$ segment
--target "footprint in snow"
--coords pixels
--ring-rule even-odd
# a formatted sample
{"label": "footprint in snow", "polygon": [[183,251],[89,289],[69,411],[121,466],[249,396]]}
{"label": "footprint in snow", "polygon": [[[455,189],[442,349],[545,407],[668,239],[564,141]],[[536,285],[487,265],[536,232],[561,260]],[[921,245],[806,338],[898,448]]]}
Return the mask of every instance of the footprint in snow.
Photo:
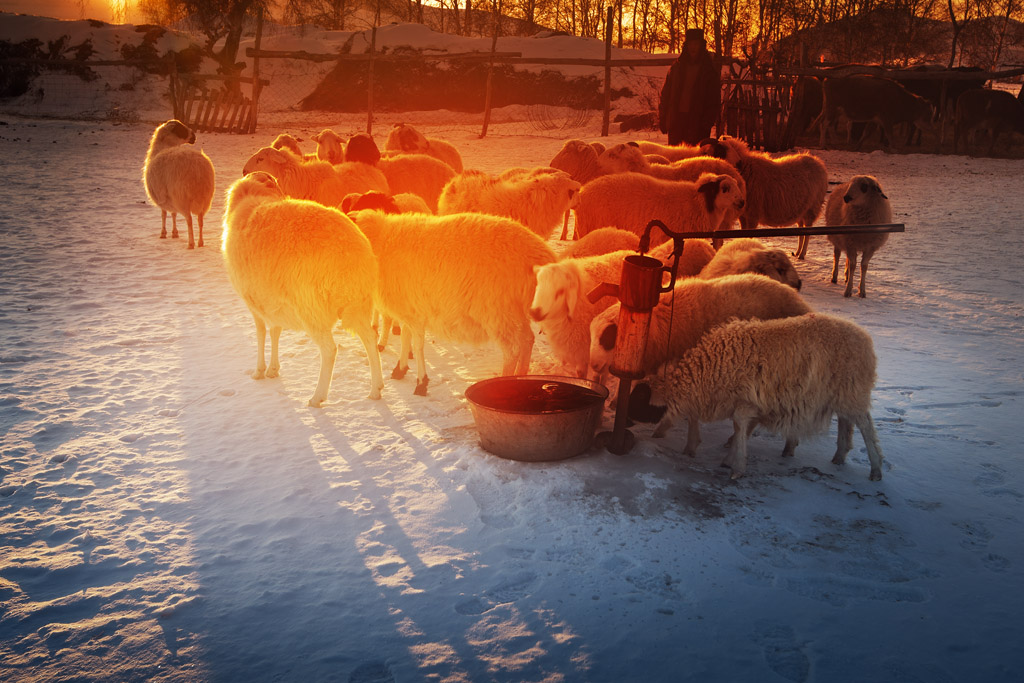
{"label": "footprint in snow", "polygon": [[803,683],[808,680],[810,669],[810,663],[803,651],[803,645],[797,641],[792,628],[787,625],[760,623],[754,637],[762,649],[765,660],[770,668],[779,676],[795,683]]}
{"label": "footprint in snow", "polygon": [[356,667],[350,675],[348,679],[349,683],[394,683],[395,679],[389,666],[385,662],[377,660],[363,663]]}
{"label": "footprint in snow", "polygon": [[481,595],[469,598],[456,604],[454,608],[457,613],[465,615],[480,615],[499,605],[514,602],[530,594],[538,576],[532,572],[522,572],[506,579],[493,588],[486,591]]}

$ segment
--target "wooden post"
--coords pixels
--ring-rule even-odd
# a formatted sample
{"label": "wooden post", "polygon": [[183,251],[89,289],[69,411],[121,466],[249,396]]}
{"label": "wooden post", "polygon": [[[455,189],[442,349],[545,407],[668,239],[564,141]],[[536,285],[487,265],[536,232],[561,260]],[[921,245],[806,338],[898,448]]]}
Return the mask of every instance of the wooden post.
{"label": "wooden post", "polygon": [[258,55],[260,51],[263,26],[263,12],[261,9],[257,17],[257,21],[254,48],[255,52],[253,58],[253,76],[251,113],[247,127],[239,127],[239,132],[245,132],[250,134],[255,133],[257,124],[258,112],[258,103],[262,86],[259,75],[259,65],[260,59]]}
{"label": "wooden post", "polygon": [[614,8],[608,5],[606,12],[605,37],[605,53],[604,96],[602,126],[602,131],[601,135],[605,137],[609,135],[611,92],[611,51],[613,18]]}
{"label": "wooden post", "polygon": [[488,69],[485,90],[484,119],[480,138],[485,138],[488,129],[491,113],[491,108],[493,81],[494,55],[495,55],[499,28],[498,21],[498,16],[495,12],[495,20],[493,34],[492,38],[491,59],[488,64]]}
{"label": "wooden post", "polygon": [[377,28],[376,24],[372,27],[368,65],[367,82],[367,117],[366,134],[372,135],[374,100],[373,92],[374,90],[374,66],[375,44],[376,32]]}

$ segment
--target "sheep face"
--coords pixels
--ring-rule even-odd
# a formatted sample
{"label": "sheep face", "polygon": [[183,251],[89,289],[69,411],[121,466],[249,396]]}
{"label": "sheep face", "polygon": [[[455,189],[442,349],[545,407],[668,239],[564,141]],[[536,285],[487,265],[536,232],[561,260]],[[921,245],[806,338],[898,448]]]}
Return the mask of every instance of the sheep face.
{"label": "sheep face", "polygon": [[746,272],[751,272],[763,275],[800,291],[802,282],[797,272],[785,251],[778,248],[774,248],[752,252],[750,256],[751,262]]}
{"label": "sheep face", "polygon": [[178,120],[172,119],[159,126],[154,133],[154,139],[159,141],[162,147],[169,147],[184,144],[194,144],[196,140],[195,133],[187,126]]}
{"label": "sheep face", "polygon": [[355,162],[360,162],[372,165],[376,165],[381,158],[381,154],[379,149],[371,136],[365,133],[361,133],[351,137],[347,144],[344,157],[346,161]]}
{"label": "sheep face", "polygon": [[745,206],[745,197],[736,180],[730,176],[724,175],[703,174],[698,180],[696,186],[697,191],[704,197],[708,214],[720,216],[730,208],[740,212]]}
{"label": "sheep face", "polygon": [[539,322],[550,319],[571,319],[572,313],[575,309],[581,284],[579,272],[570,264],[562,263],[553,263],[533,268],[537,281],[534,297],[530,307],[530,315],[533,320]]}
{"label": "sheep face", "polygon": [[342,163],[345,159],[345,153],[342,139],[333,131],[329,129],[325,129],[311,137],[318,144],[317,153],[318,160],[326,161],[333,164]]}
{"label": "sheep face", "polygon": [[407,153],[428,150],[429,144],[427,138],[421,133],[412,127],[400,123],[395,126],[389,135],[386,147],[389,149],[396,149]]}
{"label": "sheep face", "polygon": [[294,157],[290,157],[290,153],[268,147],[259,150],[252,156],[247,161],[243,168],[242,173],[243,176],[247,175],[256,171],[264,171],[275,177],[280,177],[282,170],[291,165],[297,163]]}
{"label": "sheep face", "polygon": [[852,204],[855,206],[867,203],[875,198],[888,199],[877,180],[871,176],[855,176],[850,182],[846,193],[843,197],[843,201],[847,204]]}
{"label": "sheep face", "polygon": [[647,172],[649,165],[642,152],[635,143],[621,143],[611,146],[599,155],[599,161],[604,169],[610,172]]}

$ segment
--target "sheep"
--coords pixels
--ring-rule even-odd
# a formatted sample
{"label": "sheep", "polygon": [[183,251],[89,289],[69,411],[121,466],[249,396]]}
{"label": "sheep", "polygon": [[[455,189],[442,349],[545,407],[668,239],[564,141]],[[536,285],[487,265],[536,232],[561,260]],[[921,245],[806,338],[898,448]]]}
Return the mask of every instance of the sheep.
{"label": "sheep", "polygon": [[303,153],[296,138],[290,134],[286,133],[280,133],[271,144],[271,148],[287,151],[293,153],[296,157],[305,161],[309,161],[317,158],[316,155],[308,155]]}
{"label": "sheep", "polygon": [[[581,191],[576,209],[576,231],[578,239],[597,229],[611,226],[642,233],[651,220],[659,219],[672,230],[699,231],[713,231],[720,225],[727,210],[740,211],[744,206],[744,195],[735,179],[728,175],[702,174],[696,182],[682,182],[662,180],[641,173],[622,173],[597,179],[585,185]],[[656,230],[652,235],[652,244],[656,245],[668,238]]]}
{"label": "sheep", "polygon": [[429,214],[433,213],[422,198],[412,193],[402,193],[390,196],[380,192],[373,191],[365,193],[351,193],[344,198],[340,208],[345,213],[367,209],[383,210],[387,213],[418,213]]}
{"label": "sheep", "polygon": [[437,211],[439,198],[446,185],[456,176],[456,172],[446,163],[426,154],[404,154],[388,158],[382,158],[376,144],[368,134],[358,134],[350,138],[345,148],[345,160],[349,162],[361,162],[378,167],[384,175],[392,192],[396,194],[411,193],[421,197],[433,213]]}
{"label": "sheep", "polygon": [[533,267],[556,261],[555,254],[543,240],[512,219],[480,214],[460,214],[445,216],[414,214],[389,215],[369,210],[354,214],[356,222],[369,239],[377,257],[379,274],[376,302],[381,312],[402,323],[402,348],[392,378],[402,378],[408,369],[408,352],[411,346],[417,366],[416,395],[426,395],[428,379],[424,362],[424,334],[428,330],[453,341],[481,343],[494,339],[503,350],[503,375],[528,373],[534,339],[529,320],[529,308],[536,283]]}
{"label": "sheep", "polygon": [[676,162],[693,157],[704,155],[700,147],[685,144],[681,144],[677,146],[664,145],[653,141],[638,141],[630,144],[635,144],[643,154],[658,155],[663,157],[672,162]]}
{"label": "sheep", "polygon": [[714,254],[713,259],[701,270],[699,277],[703,279],[711,279],[731,274],[754,273],[766,276],[800,291],[802,283],[800,277],[783,249],[769,247],[759,240],[748,238],[732,239]]}
{"label": "sheep", "polygon": [[561,171],[543,167],[526,174],[515,174],[511,177],[494,177],[480,171],[467,171],[453,178],[445,187],[438,201],[438,215],[446,215],[465,212],[476,212],[513,218],[546,240],[554,228],[561,224],[566,211],[574,206],[581,185]]}
{"label": "sheep", "polygon": [[325,129],[318,133],[313,135],[312,138],[317,144],[317,151],[316,155],[317,159],[333,164],[339,164],[345,161],[345,152],[343,139],[331,129]]}
{"label": "sheep", "polygon": [[249,158],[243,168],[243,175],[256,171],[264,171],[274,176],[286,194],[295,199],[309,199],[330,207],[338,207],[346,195],[355,192],[377,191],[391,193],[384,175],[379,170],[363,164],[344,164],[336,166],[321,160],[302,162],[290,153],[266,147],[259,150]]}
{"label": "sheep", "polygon": [[204,152],[184,145],[193,145],[196,139],[194,132],[178,120],[172,119],[158,126],[152,135],[143,168],[143,181],[148,199],[161,210],[162,224],[160,239],[167,238],[166,219],[169,211],[172,218],[172,238],[179,238],[175,217],[180,213],[185,216],[188,229],[188,250],[196,246],[193,230],[192,213],[197,217],[199,237],[198,247],[204,246],[203,236],[204,216],[210,209],[215,189],[215,171],[212,162]]}
{"label": "sheep", "polygon": [[401,123],[395,125],[389,134],[384,148],[391,152],[427,154],[447,164],[457,173],[462,173],[464,169],[462,158],[456,147],[449,142],[436,138],[428,138],[411,126]]}
{"label": "sheep", "polygon": [[[744,179],[734,166],[726,160],[711,156],[695,156],[665,165],[652,164],[634,142],[611,146],[598,158],[603,167],[615,172],[640,172],[664,180],[695,182],[703,173],[725,174],[735,179],[741,191],[746,195],[746,187]],[[731,229],[741,214],[736,210],[727,210],[716,230],[726,230]],[[716,240],[716,247],[720,246],[721,240]]]}
{"label": "sheep", "polygon": [[633,420],[653,422],[669,416],[686,415],[691,422],[732,419],[736,428],[733,443],[723,464],[731,468],[731,479],[742,477],[747,466],[747,431],[757,423],[786,437],[788,445],[801,437],[827,430],[833,414],[838,416],[837,448],[831,462],[842,466],[852,445],[853,425],[857,426],[867,447],[871,481],[881,481],[883,456],[870,412],[872,391],[876,378],[876,359],[870,335],[858,325],[831,315],[811,313],[783,319],[763,320],[734,320],[707,333],[697,346],[667,364],[652,377],[651,384],[662,392],[668,405],[656,408],[650,405],[650,389],[640,385],[631,397],[629,415]]}
{"label": "sheep", "polygon": [[[832,191],[826,206],[826,226],[885,224],[892,222],[892,213],[889,201],[876,178],[868,175],[859,175]],[[843,297],[851,297],[857,262],[857,254],[861,254],[861,274],[858,295],[861,299],[866,297],[865,280],[868,263],[876,251],[884,245],[888,239],[889,233],[845,234],[826,235],[834,249],[831,282],[836,284],[841,252],[846,254],[846,285]]]}
{"label": "sheep", "polygon": [[[824,162],[805,152],[773,158],[764,153],[751,151],[743,140],[723,135],[718,140],[706,140],[703,149],[733,164],[746,181],[746,193],[747,203],[744,215],[739,218],[743,229],[753,229],[761,225],[779,227],[797,224],[802,227],[811,226],[820,214],[828,186],[827,172]],[[805,258],[809,240],[809,236],[801,236],[794,254],[801,261]]]}
{"label": "sheep", "polygon": [[[758,274],[727,275],[710,281],[692,277],[678,282],[672,292],[663,294],[651,317],[650,328],[643,358],[643,372],[650,374],[666,361],[680,356],[695,345],[707,331],[733,318],[757,318],[766,319],[799,316],[812,310],[794,289]],[[592,378],[603,380],[610,366],[615,349],[620,305],[614,304],[595,316],[591,324],[591,339],[590,358]],[[700,440],[698,423],[691,421],[685,451],[689,455],[693,455]],[[662,436],[671,425],[667,420],[658,426],[654,436]]]}
{"label": "sheep", "polygon": [[583,185],[599,177],[606,175],[615,171],[604,166],[599,157],[606,150],[602,144],[598,150],[599,143],[589,143],[576,139],[565,141],[559,152],[549,162],[548,166],[568,173],[571,179],[576,181]]}
{"label": "sheep", "polygon": [[[594,288],[602,283],[619,284],[624,258],[637,253],[634,248],[586,257],[563,259],[557,262],[536,267],[537,284],[530,310],[531,318],[539,324],[541,330],[547,337],[557,358],[569,373],[581,378],[586,377],[589,366],[590,340],[590,323],[598,313],[614,303],[614,299],[606,296],[592,303],[587,296]],[[715,252],[707,242],[688,240],[684,246],[677,270],[677,277],[690,277],[696,275],[711,259]],[[649,255],[671,267],[672,243],[666,242],[653,250]]]}
{"label": "sheep", "polygon": [[[376,261],[369,241],[348,217],[337,210],[306,200],[288,199],[273,175],[258,171],[235,182],[228,191],[223,226],[222,253],[231,284],[250,309],[257,332],[257,366],[252,378],[276,377],[279,371],[278,344],[282,328],[303,330],[319,348],[321,361],[319,379],[308,406],[320,407],[328,396],[337,349],[332,332],[336,320],[359,337],[367,354],[371,377],[369,399],[380,399],[383,385],[380,361],[370,323],[377,280]],[[269,367],[265,361],[266,327],[270,327],[271,355]]]}
{"label": "sheep", "polygon": [[596,229],[583,237],[572,242],[562,255],[562,259],[579,258],[609,253],[615,251],[624,250],[638,251],[640,236],[634,232],[612,227]]}

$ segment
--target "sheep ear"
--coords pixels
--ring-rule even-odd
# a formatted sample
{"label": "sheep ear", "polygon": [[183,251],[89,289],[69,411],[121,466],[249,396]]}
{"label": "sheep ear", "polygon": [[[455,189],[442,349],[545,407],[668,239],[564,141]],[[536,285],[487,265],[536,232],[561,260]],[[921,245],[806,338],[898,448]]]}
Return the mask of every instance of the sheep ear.
{"label": "sheep ear", "polygon": [[667,406],[655,406],[650,403],[652,393],[649,384],[644,381],[635,386],[630,395],[628,406],[628,416],[635,421],[649,423],[659,422],[664,416],[667,411]]}
{"label": "sheep ear", "polygon": [[708,180],[698,185],[697,191],[703,194],[705,199],[708,214],[714,213],[716,200],[721,188],[721,179],[715,179],[713,180]]}
{"label": "sheep ear", "polygon": [[608,351],[614,350],[617,336],[617,323],[613,323],[604,329],[599,338],[599,342],[602,348]]}
{"label": "sheep ear", "polygon": [[853,197],[849,194],[845,194],[843,197],[844,203],[848,203],[852,201]]}
{"label": "sheep ear", "polygon": [[625,144],[632,147],[638,148],[640,147],[638,142],[634,141],[631,141]]}
{"label": "sheep ear", "polygon": [[879,188],[879,193],[882,198],[887,199],[888,199],[887,195],[885,195]]}

